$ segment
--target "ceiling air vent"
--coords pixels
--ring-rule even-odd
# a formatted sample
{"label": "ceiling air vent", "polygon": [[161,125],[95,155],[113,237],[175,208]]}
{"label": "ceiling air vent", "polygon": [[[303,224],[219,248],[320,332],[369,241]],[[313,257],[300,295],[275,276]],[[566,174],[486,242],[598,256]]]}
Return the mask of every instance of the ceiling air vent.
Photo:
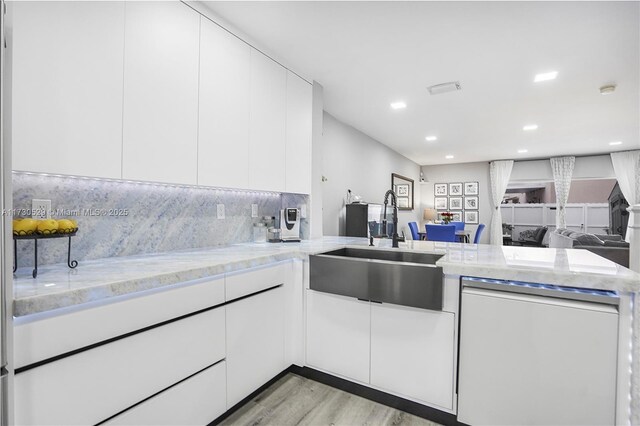
{"label": "ceiling air vent", "polygon": [[461,90],[462,89],[461,85],[459,81],[454,81],[452,82],[442,83],[428,87],[427,89],[431,95],[435,95],[449,92]]}

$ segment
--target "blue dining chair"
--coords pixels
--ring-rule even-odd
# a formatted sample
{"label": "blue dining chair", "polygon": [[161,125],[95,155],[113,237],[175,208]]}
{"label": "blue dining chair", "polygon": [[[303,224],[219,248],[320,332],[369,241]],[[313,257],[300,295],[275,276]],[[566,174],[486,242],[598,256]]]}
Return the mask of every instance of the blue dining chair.
{"label": "blue dining chair", "polygon": [[420,240],[420,236],[419,235],[418,226],[416,222],[409,222],[408,225],[410,229],[412,235],[412,239],[415,240]]}
{"label": "blue dining chair", "polygon": [[450,224],[455,225],[456,229],[456,231],[464,231],[465,226],[465,222],[461,221],[451,221]]}
{"label": "blue dining chair", "polygon": [[485,224],[479,224],[477,229],[476,232],[473,243],[476,244],[478,244],[480,240],[482,234],[485,228]]}
{"label": "blue dining chair", "polygon": [[456,242],[456,229],[455,225],[446,225],[426,224],[427,240],[432,241]]}

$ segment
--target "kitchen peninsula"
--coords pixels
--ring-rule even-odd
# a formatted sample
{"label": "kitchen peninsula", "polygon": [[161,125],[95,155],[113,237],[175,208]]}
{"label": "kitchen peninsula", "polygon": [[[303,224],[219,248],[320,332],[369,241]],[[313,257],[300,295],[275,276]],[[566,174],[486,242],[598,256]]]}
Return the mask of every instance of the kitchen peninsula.
{"label": "kitchen peninsula", "polygon": [[[289,366],[307,367],[429,407],[448,416],[437,420],[471,422],[460,414],[473,417],[473,404],[462,407],[463,395],[456,385],[456,366],[466,358],[464,343],[458,360],[458,329],[464,338],[465,310],[460,311],[461,277],[471,277],[481,287],[492,282],[545,284],[541,291],[568,289],[585,297],[601,297],[601,292],[618,297],[613,353],[622,350],[613,367],[615,379],[608,384],[616,388],[606,409],[611,423],[626,423],[630,415],[637,416],[637,407],[628,407],[630,389],[636,389],[637,376],[630,374],[630,348],[637,352],[637,337],[632,339],[631,326],[638,330],[638,309],[631,313],[632,302],[640,288],[639,275],[586,251],[408,241],[391,250],[389,240],[381,240],[378,247],[368,247],[369,241],[362,238],[326,237],[294,244],[237,244],[228,247],[87,261],[76,271],[57,265],[43,267],[37,279],[32,279],[28,268],[19,269],[15,280],[16,420],[23,425],[48,422],[118,424],[154,420],[172,410],[189,410],[195,418],[208,423],[231,409]],[[309,288],[308,256],[346,247],[442,254],[436,265],[442,268],[444,279],[443,310],[437,312],[358,300],[320,293]],[[406,372],[394,371],[395,384],[385,380],[384,368],[375,369],[375,335],[351,353],[344,353],[349,347],[328,349],[344,355],[340,359],[318,352],[316,343],[331,344],[325,327],[335,327],[349,342],[356,342],[348,329],[359,322],[339,322],[341,316],[364,312],[365,330],[374,330],[376,309],[399,324],[408,319],[438,318],[430,331],[449,342],[435,357],[451,354],[450,359],[440,359],[436,369],[445,371],[435,389],[413,389],[405,383],[398,383]],[[363,377],[347,368],[357,362],[359,350],[373,363]],[[430,369],[410,371],[417,380]],[[103,388],[119,394],[103,400]],[[213,394],[217,403],[196,405],[200,399],[210,400]],[[586,306],[588,302],[568,302],[573,308]],[[506,297],[521,303],[524,296],[516,294]],[[62,383],[69,392],[52,392]],[[633,372],[638,371],[638,359],[633,357]],[[97,381],[106,381],[107,386],[91,386]],[[465,385],[463,364],[459,380]],[[424,352],[425,361],[433,356]],[[484,291],[472,288],[470,293]]]}

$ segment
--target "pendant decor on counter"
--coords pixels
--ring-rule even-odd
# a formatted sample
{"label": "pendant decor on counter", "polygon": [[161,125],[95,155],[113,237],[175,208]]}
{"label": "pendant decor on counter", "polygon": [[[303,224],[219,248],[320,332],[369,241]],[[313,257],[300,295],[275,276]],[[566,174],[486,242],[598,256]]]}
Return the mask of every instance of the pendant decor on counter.
{"label": "pendant decor on counter", "polygon": [[77,224],[74,220],[64,219],[57,221],[53,219],[45,219],[39,220],[27,218],[13,220],[14,259],[13,272],[16,273],[18,264],[17,253],[17,240],[34,240],[34,268],[32,272],[33,279],[37,277],[38,269],[38,240],[45,239],[64,238],[68,238],[67,263],[69,268],[76,268],[79,263],[75,260],[71,260],[71,237],[75,236],[78,230]]}

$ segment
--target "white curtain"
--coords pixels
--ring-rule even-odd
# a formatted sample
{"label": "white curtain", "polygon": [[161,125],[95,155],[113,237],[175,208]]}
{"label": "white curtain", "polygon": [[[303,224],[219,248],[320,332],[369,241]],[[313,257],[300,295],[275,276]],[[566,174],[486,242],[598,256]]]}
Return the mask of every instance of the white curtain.
{"label": "white curtain", "polygon": [[[615,174],[623,195],[630,205],[640,204],[640,149],[634,151],[616,152],[610,154]],[[627,230],[627,238],[630,234],[628,228]],[[633,224],[629,221],[629,225]]]}
{"label": "white curtain", "polygon": [[553,175],[556,194],[556,229],[566,228],[566,206],[569,194],[575,162],[575,157],[571,156],[567,157],[550,158]]}
{"label": "white curtain", "polygon": [[490,163],[490,180],[492,201],[494,210],[491,218],[490,237],[490,244],[495,245],[503,245],[502,220],[500,207],[505,194],[514,162],[511,160],[505,160],[503,161],[494,161]]}

